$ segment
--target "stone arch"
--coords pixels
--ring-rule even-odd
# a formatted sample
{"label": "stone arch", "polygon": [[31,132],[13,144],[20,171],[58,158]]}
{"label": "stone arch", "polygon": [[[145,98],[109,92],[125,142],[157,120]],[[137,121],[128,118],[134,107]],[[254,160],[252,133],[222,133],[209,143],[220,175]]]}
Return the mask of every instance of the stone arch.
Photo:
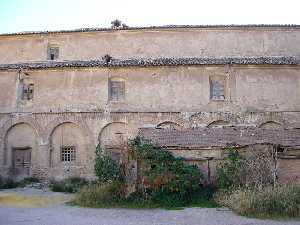
{"label": "stone arch", "polygon": [[270,120],[271,121],[267,121],[262,123],[257,127],[264,129],[281,129],[283,128],[281,123],[280,123],[276,121]]}
{"label": "stone arch", "polygon": [[55,128],[62,124],[67,123],[72,123],[77,125],[81,130],[84,136],[86,137],[87,143],[92,145],[92,143],[94,143],[92,138],[93,136],[93,134],[87,124],[83,122],[83,121],[76,118],[69,118],[59,117],[47,124],[46,129],[44,133],[44,137],[50,144],[50,138]]}
{"label": "stone arch", "polygon": [[115,160],[120,161],[122,156],[122,151],[128,139],[130,139],[133,135],[132,136],[133,132],[132,128],[126,123],[124,122],[113,122],[106,124],[101,130],[98,138],[100,146],[103,150],[110,153]]}
{"label": "stone arch", "polygon": [[10,129],[14,126],[18,124],[22,124],[22,123],[30,125],[34,130],[37,136],[38,136],[39,138],[42,133],[42,129],[40,125],[37,121],[37,120],[31,117],[22,118],[18,117],[12,117],[4,122],[1,128],[0,135],[0,140],[4,140],[4,139],[6,135],[9,130]]}
{"label": "stone arch", "polygon": [[36,120],[30,117],[23,118],[21,117],[14,117],[10,118],[4,122],[0,130],[1,149],[3,149],[3,151],[1,155],[0,153],[0,158],[2,158],[1,163],[3,163],[4,165],[6,151],[7,147],[5,141],[7,135],[10,129],[19,124],[28,124],[34,131],[37,139],[39,138],[41,133],[42,133],[42,129],[41,127]]}
{"label": "stone arch", "polygon": [[[39,155],[38,148],[38,140],[37,142],[38,133],[36,129],[29,123],[25,122],[18,122],[14,124],[6,130],[3,143],[4,144],[3,149],[4,150],[2,155],[3,159],[2,161],[4,166],[8,166],[6,167],[9,168],[9,175],[10,175],[17,179],[21,179],[27,176],[32,176],[32,169],[38,162]],[[18,166],[19,161],[23,162]],[[26,157],[26,161],[23,161],[25,159]]]}
{"label": "stone arch", "polygon": [[[49,166],[51,170],[51,176],[57,179],[62,179],[67,177],[76,176],[83,176],[88,173],[92,169],[87,167],[88,164],[91,168],[91,158],[93,158],[94,148],[91,152],[88,136],[88,132],[75,122],[65,121],[54,126],[49,134],[48,140],[49,142]],[[62,150],[66,148],[70,148],[74,149],[74,160],[66,161],[62,159]]]}
{"label": "stone arch", "polygon": [[206,126],[210,128],[219,127],[228,126],[229,124],[229,122],[224,120],[216,120],[211,122]]}
{"label": "stone arch", "polygon": [[175,122],[169,121],[165,121],[160,123],[155,127],[158,129],[163,129],[176,130],[180,129],[182,126],[179,124]]}

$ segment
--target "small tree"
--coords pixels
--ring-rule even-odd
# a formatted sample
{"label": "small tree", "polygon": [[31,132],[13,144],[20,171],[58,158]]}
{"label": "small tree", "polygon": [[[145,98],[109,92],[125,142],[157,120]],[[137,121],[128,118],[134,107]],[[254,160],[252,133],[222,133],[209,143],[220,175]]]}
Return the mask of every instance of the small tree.
{"label": "small tree", "polygon": [[241,166],[242,160],[238,152],[238,151],[235,150],[231,148],[228,149],[229,152],[227,160],[219,167],[217,169],[217,180],[219,188],[224,189],[228,189],[241,184],[240,178]]}
{"label": "small tree", "polygon": [[96,156],[95,163],[94,167],[96,176],[97,176],[99,181],[102,182],[108,182],[112,181],[121,180],[122,176],[121,175],[120,167],[116,161],[112,159],[110,155],[102,150],[102,149],[99,143],[96,148]]}

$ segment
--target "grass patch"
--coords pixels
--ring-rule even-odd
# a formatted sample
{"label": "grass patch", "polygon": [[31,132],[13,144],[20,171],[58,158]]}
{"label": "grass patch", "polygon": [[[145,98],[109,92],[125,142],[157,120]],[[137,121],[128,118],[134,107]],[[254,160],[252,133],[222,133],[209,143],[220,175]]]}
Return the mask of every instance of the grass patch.
{"label": "grass patch", "polygon": [[59,204],[64,203],[71,200],[71,196],[53,196],[49,197],[39,196],[25,196],[20,194],[12,193],[1,193],[0,196],[0,204],[1,206],[14,207],[43,207],[55,204]]}
{"label": "grass patch", "polygon": [[228,207],[237,213],[244,216],[262,218],[270,218],[274,219],[283,218],[300,218],[300,185],[279,185],[275,187],[270,186],[259,188],[243,189],[239,189],[231,191],[223,192],[219,192],[216,196],[216,201],[220,204]]}
{"label": "grass patch", "polygon": [[54,181],[56,180],[51,181],[50,186],[49,185],[51,191],[55,192],[74,193],[78,192],[83,186],[88,184],[88,181],[83,178],[77,177],[72,177],[59,181]]}

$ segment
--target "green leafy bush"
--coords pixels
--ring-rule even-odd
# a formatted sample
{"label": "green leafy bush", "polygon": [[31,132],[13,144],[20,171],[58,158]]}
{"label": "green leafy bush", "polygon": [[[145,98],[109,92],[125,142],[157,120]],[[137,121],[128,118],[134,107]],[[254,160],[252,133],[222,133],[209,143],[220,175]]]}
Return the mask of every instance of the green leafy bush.
{"label": "green leafy bush", "polygon": [[0,189],[8,189],[15,188],[19,186],[19,182],[17,182],[9,178],[4,178],[0,176]]}
{"label": "green leafy bush", "polygon": [[108,206],[111,207],[122,199],[123,194],[122,193],[122,183],[118,181],[111,181],[113,182],[91,184],[83,187],[76,195],[74,202],[75,204],[86,207],[104,207]]}
{"label": "green leafy bush", "polygon": [[232,149],[228,149],[229,151],[228,157],[226,161],[219,167],[217,169],[217,179],[218,187],[221,189],[228,189],[232,188],[241,184],[240,178],[241,168],[242,159],[237,151]]}
{"label": "green leafy bush", "polygon": [[251,188],[239,189],[228,192],[219,192],[215,197],[216,201],[220,204],[228,207],[241,215],[261,217],[300,217],[300,185],[289,185],[279,185],[274,187],[270,186],[262,188]]}
{"label": "green leafy bush", "polygon": [[94,167],[96,176],[97,176],[99,181],[102,182],[108,182],[117,180],[121,180],[122,176],[121,175],[120,168],[117,162],[112,159],[111,156],[102,150],[100,145],[99,144],[96,148],[96,156],[95,163]]}
{"label": "green leafy bush", "polygon": [[200,181],[202,176],[199,169],[194,165],[189,165],[181,158],[173,156],[170,152],[154,145],[147,141],[137,138],[132,141],[132,154],[141,164],[141,176],[143,177],[142,184],[142,193],[144,193],[144,198],[148,198],[155,202],[168,206],[181,206],[189,203],[192,199],[193,193],[202,188]]}
{"label": "green leafy bush", "polygon": [[16,181],[10,178],[4,178],[0,176],[0,189],[8,189],[20,187],[25,187],[26,185],[39,182],[39,179],[34,177],[27,177],[20,181]]}
{"label": "green leafy bush", "polygon": [[78,192],[81,187],[88,184],[88,180],[87,182],[84,178],[76,177],[72,177],[64,180],[58,181],[54,181],[56,180],[51,181],[50,186],[49,186],[52,191],[56,192],[60,192],[73,193]]}

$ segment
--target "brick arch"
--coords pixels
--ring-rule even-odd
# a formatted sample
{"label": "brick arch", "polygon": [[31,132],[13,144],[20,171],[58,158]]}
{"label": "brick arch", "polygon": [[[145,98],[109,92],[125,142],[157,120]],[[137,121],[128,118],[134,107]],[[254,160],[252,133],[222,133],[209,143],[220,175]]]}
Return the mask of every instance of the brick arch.
{"label": "brick arch", "polygon": [[224,122],[229,124],[233,119],[231,114],[218,112],[198,112],[190,116],[189,120],[190,122],[190,126],[193,127],[206,127],[210,125],[213,125],[213,123],[217,123],[217,121],[224,121]]}
{"label": "brick arch", "polygon": [[51,136],[55,130],[55,129],[61,125],[66,123],[70,123],[74,124],[79,127],[82,132],[83,136],[86,137],[87,143],[88,144],[92,144],[93,142],[93,134],[87,124],[82,121],[75,119],[68,119],[62,118],[58,118],[48,123],[47,127],[44,133],[44,138],[50,143]]}
{"label": "brick arch", "polygon": [[221,120],[215,120],[209,123],[209,124],[206,126],[210,128],[218,126],[226,126],[230,124],[229,121],[223,120],[219,119]]}
{"label": "brick arch", "polygon": [[160,129],[160,128],[164,129],[165,126],[165,128],[168,127],[168,129],[179,129],[183,127],[182,125],[176,122],[170,121],[163,121],[156,125],[156,128]]}
{"label": "brick arch", "polygon": [[40,125],[37,121],[32,118],[11,118],[4,122],[4,123],[1,129],[0,134],[0,140],[4,140],[6,136],[10,129],[11,129],[15,126],[19,124],[27,124],[32,127],[35,132],[38,138],[39,137],[42,135],[43,131],[42,127]]}
{"label": "brick arch", "polygon": [[260,128],[269,129],[279,129],[283,128],[283,127],[282,123],[281,123],[277,121],[271,120],[267,120],[269,121],[266,121],[262,123],[260,123],[258,127]]}
{"label": "brick arch", "polygon": [[124,150],[124,146],[127,142],[131,135],[132,129],[131,131],[127,123],[121,122],[112,122],[107,124],[101,129],[101,130],[98,137],[98,141],[101,146],[102,149],[110,153],[113,159],[119,162],[122,162],[126,158],[124,154],[127,154],[122,150]]}
{"label": "brick arch", "polygon": [[[98,141],[100,144],[101,136],[105,131],[107,129],[111,126],[118,125],[124,125],[126,127],[126,131],[127,129],[128,123],[121,121],[117,121],[113,122],[110,122],[104,125],[101,129],[98,136]],[[127,133],[126,134],[127,136]]]}

